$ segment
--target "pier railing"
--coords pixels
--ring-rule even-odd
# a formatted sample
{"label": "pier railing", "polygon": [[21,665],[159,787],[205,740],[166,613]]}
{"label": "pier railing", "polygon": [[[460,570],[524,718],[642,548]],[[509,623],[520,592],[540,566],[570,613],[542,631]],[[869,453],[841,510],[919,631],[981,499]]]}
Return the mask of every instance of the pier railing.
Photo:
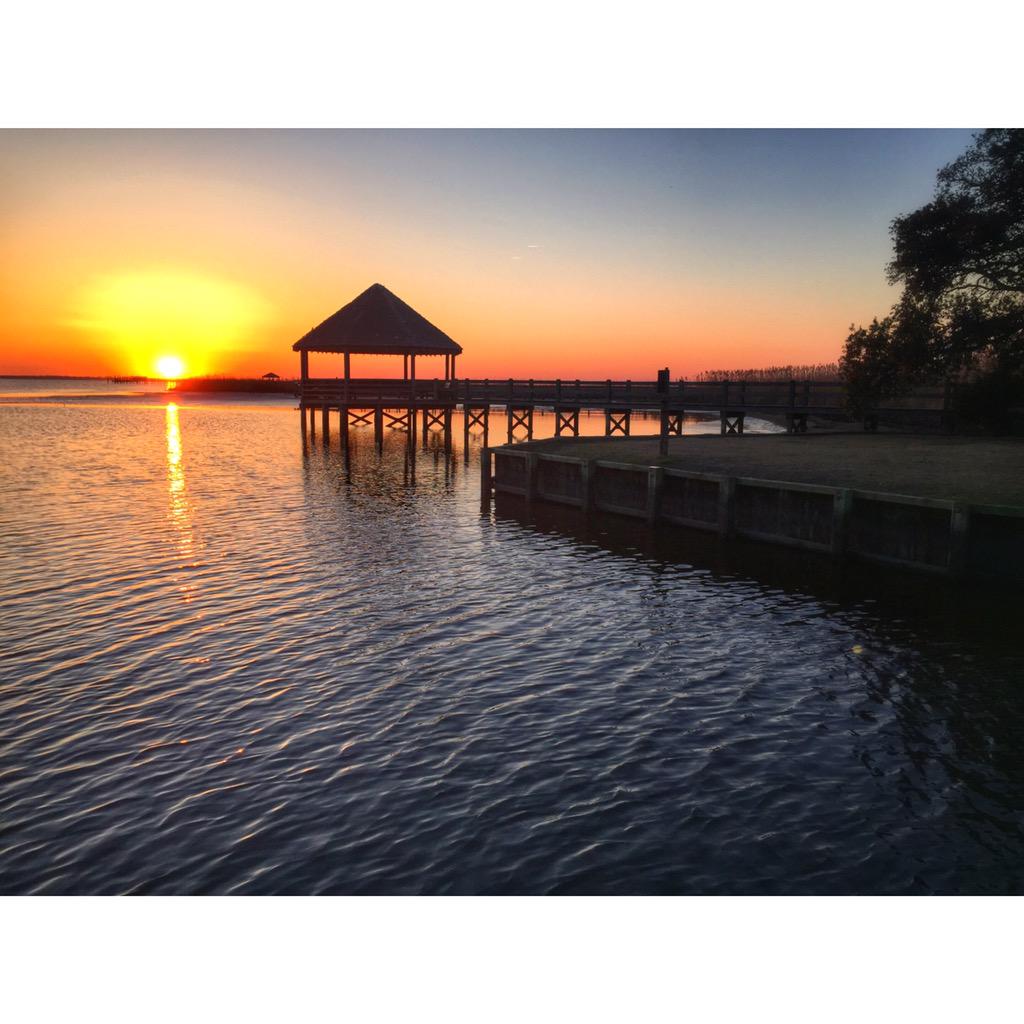
{"label": "pier railing", "polygon": [[[846,410],[846,387],[842,382],[830,380],[730,381],[673,381],[661,386],[658,381],[554,379],[522,379],[462,378],[454,380],[430,379],[359,378],[346,381],[340,378],[316,378],[300,383],[300,398],[304,406],[354,407],[467,405],[472,406],[538,406],[556,408],[658,410],[727,410],[776,413],[841,414]],[[920,387],[904,398],[879,403],[879,410],[940,412],[951,408],[952,392],[948,386]]]}
{"label": "pier railing", "polygon": [[306,405],[408,404],[539,405],[551,407],[657,409],[665,407],[685,409],[753,409],[781,411],[795,409],[810,412],[841,412],[845,405],[845,385],[834,381],[786,381],[764,382],[742,381],[709,382],[676,380],[660,387],[658,381],[557,379],[518,379],[462,378],[454,380],[344,379],[321,378],[308,380],[301,385],[300,396]]}

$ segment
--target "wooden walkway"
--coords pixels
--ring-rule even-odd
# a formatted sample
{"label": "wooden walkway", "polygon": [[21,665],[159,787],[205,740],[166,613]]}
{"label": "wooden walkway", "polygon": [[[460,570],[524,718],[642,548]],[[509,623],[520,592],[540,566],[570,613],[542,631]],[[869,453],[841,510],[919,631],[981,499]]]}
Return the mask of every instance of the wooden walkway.
{"label": "wooden walkway", "polygon": [[[452,413],[461,408],[467,437],[473,426],[483,428],[486,445],[489,415],[496,407],[506,411],[507,443],[533,439],[534,410],[547,409],[555,413],[555,436],[579,436],[579,416],[583,410],[599,410],[605,413],[605,434],[629,436],[632,412],[660,413],[662,440],[681,435],[687,412],[718,411],[722,434],[743,434],[746,415],[765,415],[781,418],[791,433],[805,433],[813,416],[845,416],[845,385],[834,381],[652,381],[501,379],[410,380],[406,379],[308,379],[299,386],[304,430],[315,432],[316,412],[320,413],[322,435],[329,440],[331,411],[339,413],[339,429],[344,439],[351,425],[372,422],[379,445],[386,427],[406,430],[413,437],[418,414],[424,431],[441,429],[450,444]],[[951,395],[941,387],[916,391],[912,399],[886,411],[927,413],[947,422]],[[874,430],[878,423],[878,411],[864,417],[864,429]]]}

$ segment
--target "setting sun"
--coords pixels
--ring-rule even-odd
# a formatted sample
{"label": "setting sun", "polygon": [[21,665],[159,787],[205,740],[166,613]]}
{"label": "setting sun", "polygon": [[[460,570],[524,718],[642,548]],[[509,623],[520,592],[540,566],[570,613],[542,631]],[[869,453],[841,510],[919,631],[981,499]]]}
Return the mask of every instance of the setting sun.
{"label": "setting sun", "polygon": [[187,365],[190,374],[203,375],[219,365],[266,319],[268,306],[253,289],[214,277],[181,270],[156,269],[107,275],[94,279],[81,295],[75,317],[69,325],[120,351],[119,364],[138,374],[157,372],[159,376],[173,380],[182,376]]}
{"label": "setting sun", "polygon": [[155,365],[156,369],[159,376],[165,379],[172,380],[176,380],[180,378],[184,375],[184,362],[177,356],[168,355],[157,358]]}

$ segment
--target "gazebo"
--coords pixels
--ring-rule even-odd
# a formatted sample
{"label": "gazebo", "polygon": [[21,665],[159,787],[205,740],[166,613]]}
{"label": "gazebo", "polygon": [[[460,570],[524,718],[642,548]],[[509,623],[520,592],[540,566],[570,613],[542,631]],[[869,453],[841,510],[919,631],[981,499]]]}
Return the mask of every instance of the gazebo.
{"label": "gazebo", "polygon": [[455,357],[463,351],[460,346],[382,284],[375,283],[293,344],[293,350],[300,353],[301,379],[304,385],[309,378],[309,352],[344,354],[344,378],[347,383],[351,378],[350,356],[354,354],[399,355],[403,356],[403,379],[416,381],[416,356],[445,356],[445,380],[453,380],[455,376]]}

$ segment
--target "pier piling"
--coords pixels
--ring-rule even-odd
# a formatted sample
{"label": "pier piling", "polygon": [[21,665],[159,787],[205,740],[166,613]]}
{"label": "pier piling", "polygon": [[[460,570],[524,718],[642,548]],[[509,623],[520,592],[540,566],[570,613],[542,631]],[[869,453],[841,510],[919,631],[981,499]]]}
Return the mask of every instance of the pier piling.
{"label": "pier piling", "polygon": [[579,437],[579,421],[580,407],[560,408],[555,408],[555,436],[559,437],[565,434],[575,437]]}
{"label": "pier piling", "polygon": [[630,436],[631,408],[605,408],[605,436],[611,436],[618,434],[625,436]]}

